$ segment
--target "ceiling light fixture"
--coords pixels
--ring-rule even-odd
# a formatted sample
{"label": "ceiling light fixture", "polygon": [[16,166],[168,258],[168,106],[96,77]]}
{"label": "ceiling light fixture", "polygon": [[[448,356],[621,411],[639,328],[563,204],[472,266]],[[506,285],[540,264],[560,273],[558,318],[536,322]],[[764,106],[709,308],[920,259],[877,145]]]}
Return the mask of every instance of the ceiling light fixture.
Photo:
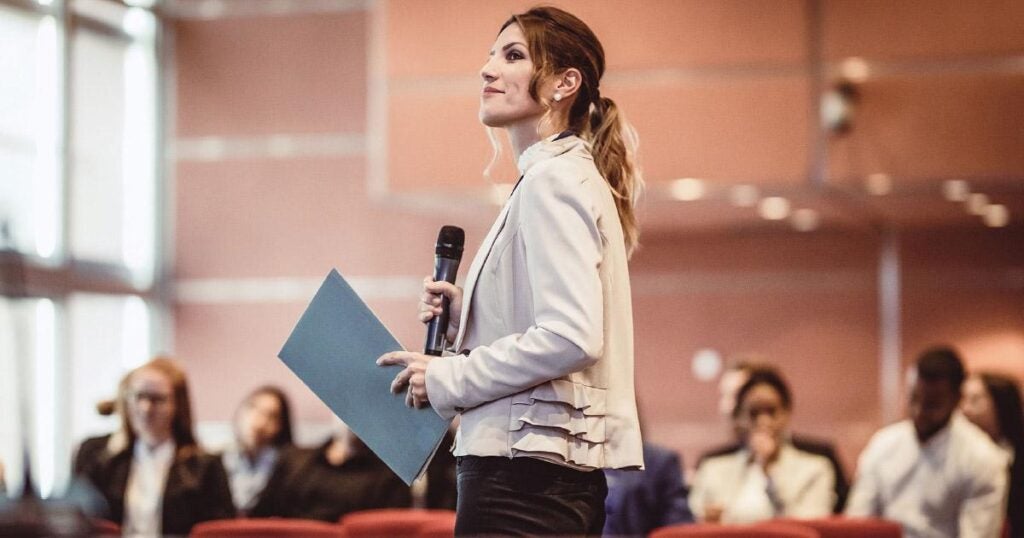
{"label": "ceiling light fixture", "polygon": [[672,181],[669,188],[669,192],[673,199],[681,201],[695,201],[704,197],[706,190],[705,184],[702,180],[693,178],[683,178]]}
{"label": "ceiling light fixture", "polygon": [[767,220],[784,220],[790,215],[790,203],[785,197],[768,197],[761,200],[758,210],[761,217]]}

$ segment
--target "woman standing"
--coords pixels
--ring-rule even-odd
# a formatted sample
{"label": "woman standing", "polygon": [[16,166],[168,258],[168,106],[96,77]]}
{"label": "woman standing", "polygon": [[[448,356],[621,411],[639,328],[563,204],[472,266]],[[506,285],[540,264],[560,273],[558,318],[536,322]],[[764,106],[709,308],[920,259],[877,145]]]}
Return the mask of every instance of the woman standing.
{"label": "woman standing", "polygon": [[392,384],[392,391],[408,390],[408,403],[419,406],[429,403],[445,419],[462,414],[454,451],[458,459],[458,534],[601,534],[606,486],[603,468],[642,468],[643,458],[634,396],[631,298],[627,262],[639,236],[632,207],[641,183],[628,142],[632,132],[613,101],[601,95],[600,81],[605,68],[603,47],[588,26],[573,15],[556,8],[542,7],[512,17],[504,23],[481,71],[480,121],[486,126],[507,131],[522,176],[469,268],[464,290],[444,282],[425,281],[419,317],[425,323],[441,312],[441,296],[449,298],[452,322],[447,337],[457,355],[433,358],[419,353],[398,352],[385,355],[377,362],[406,366]]}
{"label": "woman standing", "polygon": [[1024,473],[1024,408],[1020,391],[1015,380],[1007,376],[991,373],[972,374],[964,384],[964,392],[961,408],[966,417],[990,436],[995,443],[1003,449],[1007,456],[1010,467],[1009,475],[1010,479],[1007,516],[1008,537],[1017,538],[1024,538]]}

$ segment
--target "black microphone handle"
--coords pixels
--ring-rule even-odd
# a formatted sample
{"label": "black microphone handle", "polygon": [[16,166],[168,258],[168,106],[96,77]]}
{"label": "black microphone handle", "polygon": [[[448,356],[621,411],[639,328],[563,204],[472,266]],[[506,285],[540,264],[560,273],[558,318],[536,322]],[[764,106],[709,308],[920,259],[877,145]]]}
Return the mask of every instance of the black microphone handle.
{"label": "black microphone handle", "polygon": [[[450,319],[449,314],[450,301],[447,296],[442,295],[441,314],[431,319],[428,325],[424,354],[435,356],[440,356],[443,351]],[[438,256],[435,256],[435,268],[433,277],[435,281],[443,280],[454,285],[459,265],[461,260]]]}

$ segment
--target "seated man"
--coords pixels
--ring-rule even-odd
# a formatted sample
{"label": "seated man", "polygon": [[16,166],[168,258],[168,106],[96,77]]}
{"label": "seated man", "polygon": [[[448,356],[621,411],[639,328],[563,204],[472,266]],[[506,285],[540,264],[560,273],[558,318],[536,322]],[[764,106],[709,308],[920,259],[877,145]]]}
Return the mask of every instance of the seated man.
{"label": "seated man", "polygon": [[883,428],[874,435],[860,457],[856,478],[846,511],[848,516],[879,517],[900,522],[907,538],[944,537],[977,538],[997,538],[1000,534],[1007,488],[1007,464],[998,447],[979,429],[957,413],[965,371],[959,356],[950,348],[941,347],[927,350],[918,359],[910,397],[909,419]]}
{"label": "seated man", "polygon": [[684,483],[680,458],[675,452],[651,443],[643,442],[643,452],[645,467],[644,471],[622,470],[605,470],[609,489],[606,499],[606,518],[603,534],[607,536],[645,536],[655,529],[664,526],[693,522],[694,518],[687,503],[687,491]]}

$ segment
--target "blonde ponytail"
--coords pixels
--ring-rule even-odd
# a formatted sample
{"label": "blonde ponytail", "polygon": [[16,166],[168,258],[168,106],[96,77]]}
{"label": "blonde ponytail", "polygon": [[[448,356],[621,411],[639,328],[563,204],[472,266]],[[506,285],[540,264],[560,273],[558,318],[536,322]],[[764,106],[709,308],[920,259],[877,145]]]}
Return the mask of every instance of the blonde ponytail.
{"label": "blonde ponytail", "polygon": [[614,101],[605,97],[597,97],[590,111],[589,134],[596,166],[609,185],[614,197],[627,251],[631,255],[638,246],[639,230],[635,213],[635,206],[643,187],[643,180],[635,159],[638,142],[636,133]]}

